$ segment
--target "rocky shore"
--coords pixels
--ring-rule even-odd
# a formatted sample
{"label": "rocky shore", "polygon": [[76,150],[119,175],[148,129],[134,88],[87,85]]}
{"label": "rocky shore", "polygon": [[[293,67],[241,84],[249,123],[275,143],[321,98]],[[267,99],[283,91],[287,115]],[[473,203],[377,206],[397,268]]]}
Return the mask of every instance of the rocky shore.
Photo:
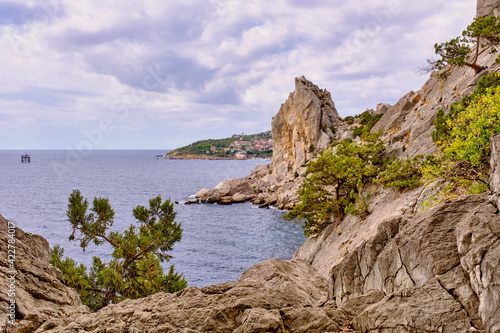
{"label": "rocky shore", "polygon": [[[190,287],[173,294],[160,293],[141,299],[123,301],[92,314],[81,302],[75,291],[64,286],[62,274],[49,265],[50,251],[47,240],[15,228],[17,243],[15,324],[9,324],[9,266],[7,249],[9,222],[0,216],[0,286],[0,332],[130,332],[182,332],[186,333],[219,332],[255,333],[260,332],[291,333],[300,332],[421,333],[436,332],[453,333],[500,333],[500,133],[491,138],[491,170],[489,180],[490,192],[459,197],[423,211],[422,204],[440,188],[432,184],[406,191],[374,188],[369,204],[373,208],[366,218],[349,215],[337,225],[330,225],[319,234],[307,239],[290,261],[270,259],[249,269],[236,281],[200,288]],[[228,204],[246,201],[288,209],[297,204],[297,190],[304,178],[305,164],[334,140],[351,137],[356,123],[350,124],[339,117],[330,94],[302,77],[295,80],[295,88],[272,121],[275,154],[270,165],[259,165],[246,177],[222,181],[213,189],[203,189],[196,196],[205,202]],[[448,109],[453,102],[474,91],[480,78],[492,72],[500,72],[500,65],[495,63],[496,54],[481,52],[477,63],[488,68],[475,76],[473,69],[455,68],[444,82],[432,75],[420,90],[406,94],[394,105],[381,104],[371,113],[384,115],[371,131],[382,131],[388,146],[387,157],[400,157],[431,154],[437,150],[430,137],[438,109]],[[500,5],[498,1],[478,0],[478,13],[483,16],[498,12]]]}
{"label": "rocky shore", "polygon": [[[16,230],[20,255],[15,267],[18,271],[16,324],[8,324],[7,272],[6,249],[1,247],[0,275],[1,317],[4,332],[279,332],[426,332],[500,332],[500,222],[498,200],[500,196],[500,134],[493,138],[492,171],[490,179],[492,193],[466,196],[450,201],[419,214],[414,214],[419,202],[425,194],[421,189],[405,193],[387,193],[381,201],[377,214],[361,224],[346,220],[336,228],[330,227],[318,236],[309,238],[290,261],[271,259],[248,269],[237,281],[202,288],[190,287],[174,294],[161,293],[142,299],[124,301],[91,314],[80,302],[75,291],[64,286],[60,272],[49,265],[50,251],[48,244],[42,237]],[[8,221],[0,217],[1,242],[6,244]]]}

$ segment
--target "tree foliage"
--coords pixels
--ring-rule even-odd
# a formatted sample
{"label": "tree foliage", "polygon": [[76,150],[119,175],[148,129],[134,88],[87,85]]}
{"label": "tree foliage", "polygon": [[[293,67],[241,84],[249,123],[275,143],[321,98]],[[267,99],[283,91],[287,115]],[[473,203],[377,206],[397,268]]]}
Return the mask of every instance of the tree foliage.
{"label": "tree foliage", "polygon": [[356,127],[353,132],[353,137],[361,137],[363,140],[363,136],[369,135],[370,132],[377,122],[381,119],[382,115],[382,114],[377,115],[373,115],[369,112],[371,111],[366,111],[361,114],[362,115],[358,115],[354,118],[359,118],[359,122],[361,126]]}
{"label": "tree foliage", "polygon": [[378,134],[367,137],[366,141],[361,143],[348,139],[335,143],[330,150],[322,152],[316,160],[310,162],[306,171],[306,178],[299,192],[301,203],[285,215],[285,219],[304,219],[305,236],[309,236],[319,232],[328,225],[343,218],[347,214],[365,214],[369,212],[363,192],[364,186],[370,182],[377,174],[381,162],[379,156],[385,149],[383,142],[378,139]]}
{"label": "tree foliage", "polygon": [[395,188],[400,190],[405,189],[411,189],[422,185],[422,167],[426,161],[422,155],[418,155],[412,158],[400,159],[393,158],[389,161],[384,169],[380,172],[375,181],[380,184],[386,187]]}
{"label": "tree foliage", "polygon": [[459,194],[470,193],[479,193],[488,189],[489,158],[491,153],[490,140],[491,136],[500,132],[500,85],[498,85],[498,73],[486,78],[473,95],[467,97],[459,103],[455,104],[450,113],[445,116],[438,117],[436,121],[436,130],[433,134],[433,138],[440,149],[435,163],[428,164],[424,170],[425,177],[431,180],[439,178],[445,179],[451,184],[441,196],[452,197]]}
{"label": "tree foliage", "polygon": [[459,101],[452,104],[450,107],[449,113],[445,114],[443,108],[438,111],[434,125],[435,129],[432,133],[432,138],[435,143],[440,146],[450,139],[449,136],[450,127],[447,123],[451,123],[455,119],[457,119],[459,114],[464,111],[480,96],[484,95],[488,88],[500,86],[500,73],[493,72],[488,75],[481,78],[478,83],[476,90],[471,95],[465,96]]}
{"label": "tree foliage", "polygon": [[107,263],[94,256],[92,266],[88,272],[85,267],[68,258],[63,259],[64,250],[58,244],[53,248],[51,264],[61,269],[68,285],[75,288],[79,293],[84,303],[93,310],[97,310],[111,303],[116,303],[129,298],[133,299],[147,296],[159,292],[174,292],[182,289],[188,285],[182,275],[176,273],[172,264],[167,274],[163,272],[161,263],[169,261],[171,257],[168,253],[172,250],[174,243],[181,241],[182,229],[180,223],[175,222],[176,213],[173,208],[173,204],[168,200],[162,201],[160,196],[149,200],[149,208],[140,205],[133,209],[133,214],[140,226],[132,225],[122,232],[110,231],[109,227],[113,224],[114,212],[107,198],[94,198],[92,207],[88,213],[89,203],[76,189],[69,197],[67,215],[73,229],[70,240],[77,240],[84,251],[91,242],[96,245],[109,244],[112,248],[111,260]]}
{"label": "tree foliage", "polygon": [[[500,43],[500,17],[491,16],[484,18],[476,18],[463,32],[461,37],[454,38],[447,42],[435,44],[435,53],[441,57],[437,60],[428,60],[429,67],[423,69],[427,71],[436,70],[441,71],[450,65],[460,67],[467,66],[475,70],[476,74],[486,68],[477,64],[478,56],[481,49],[489,47],[492,54],[496,52],[496,48]],[[449,68],[438,74],[439,77],[446,78],[450,72]]]}

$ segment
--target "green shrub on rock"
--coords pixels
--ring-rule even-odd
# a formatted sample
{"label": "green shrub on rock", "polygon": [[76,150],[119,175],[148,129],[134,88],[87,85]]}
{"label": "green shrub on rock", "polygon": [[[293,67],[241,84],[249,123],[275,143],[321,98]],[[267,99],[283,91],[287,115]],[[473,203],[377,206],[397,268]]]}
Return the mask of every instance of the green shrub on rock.
{"label": "green shrub on rock", "polygon": [[[485,192],[488,188],[490,149],[490,137],[500,132],[500,88],[497,81],[499,77],[495,74],[486,78],[473,95],[464,98],[461,102],[456,104],[449,114],[443,117],[438,117],[436,121],[436,131],[432,136],[440,149],[435,162],[424,167],[424,175],[428,180],[444,179],[450,184],[440,196],[450,198],[462,194]],[[496,86],[489,85],[496,82]]]}
{"label": "green shrub on rock", "polygon": [[411,159],[391,159],[383,171],[379,173],[376,182],[386,187],[395,188],[400,190],[405,189],[411,189],[422,185],[422,168],[424,161],[423,155],[419,155]]}
{"label": "green shrub on rock", "polygon": [[163,202],[160,196],[149,200],[149,208],[139,206],[133,209],[133,214],[139,223],[139,227],[132,225],[122,232],[108,230],[113,223],[114,213],[107,198],[94,198],[92,208],[88,214],[89,202],[77,191],[73,191],[69,199],[67,217],[73,228],[70,240],[80,240],[80,245],[84,251],[91,242],[97,245],[106,243],[112,247],[111,260],[107,263],[95,256],[89,273],[83,265],[78,266],[76,262],[69,258],[63,259],[64,250],[57,244],[52,250],[51,264],[62,271],[67,285],[76,289],[84,302],[90,309],[95,311],[109,304],[117,303],[125,299],[134,299],[148,296],[160,292],[173,292],[178,291],[186,287],[187,283],[183,276],[175,272],[173,264],[165,275],[160,263],[169,261],[172,257],[167,253],[172,250],[174,243],[180,241],[182,233],[181,224],[174,221],[176,216],[172,203],[168,200]]}
{"label": "green shrub on rock", "polygon": [[376,177],[382,164],[380,160],[380,155],[385,149],[384,143],[375,136],[369,136],[365,142],[359,143],[349,139],[338,142],[333,145],[331,150],[324,151],[317,159],[310,162],[306,171],[306,179],[298,193],[301,203],[285,215],[284,219],[304,219],[304,234],[308,236],[318,233],[328,225],[343,218],[347,214],[362,214],[369,213],[363,193],[363,187]]}

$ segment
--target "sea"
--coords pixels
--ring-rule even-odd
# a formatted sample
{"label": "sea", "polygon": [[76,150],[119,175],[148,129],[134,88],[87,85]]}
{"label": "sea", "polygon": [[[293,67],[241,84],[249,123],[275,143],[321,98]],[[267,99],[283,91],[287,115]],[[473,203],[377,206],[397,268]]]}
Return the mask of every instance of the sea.
{"label": "sea", "polygon": [[150,199],[157,196],[179,203],[174,205],[177,214],[176,221],[182,223],[183,232],[181,241],[176,243],[172,252],[173,259],[164,265],[165,270],[173,263],[177,272],[184,274],[190,286],[204,286],[237,280],[242,273],[253,265],[271,258],[289,260],[305,240],[301,225],[282,219],[283,212],[273,208],[263,209],[249,203],[236,204],[225,206],[214,204],[184,205],[185,201],[194,199],[194,195],[202,188],[214,188],[221,180],[248,175],[257,164],[268,164],[266,160],[169,160],[157,157],[166,151],[140,150],[113,150],[69,151],[30,151],[31,163],[21,163],[21,156],[25,151],[0,151],[0,214],[26,232],[40,235],[47,239],[51,247],[58,243],[65,249],[64,255],[89,267],[94,255],[109,261],[111,250],[110,246],[89,246],[84,253],[77,241],[69,241],[72,230],[66,214],[69,195],[74,190],[80,190],[83,196],[91,203],[94,197],[108,198],[115,214],[112,230],[121,231],[136,223],[131,210],[138,205],[148,206]]}

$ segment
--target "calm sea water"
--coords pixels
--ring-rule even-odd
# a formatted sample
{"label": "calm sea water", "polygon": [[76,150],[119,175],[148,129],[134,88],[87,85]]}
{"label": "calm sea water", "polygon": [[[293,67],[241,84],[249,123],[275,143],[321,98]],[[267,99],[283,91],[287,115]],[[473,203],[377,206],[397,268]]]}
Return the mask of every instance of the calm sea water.
{"label": "calm sea water", "polygon": [[[158,195],[176,201],[183,202],[202,188],[212,188],[224,179],[245,176],[258,164],[268,162],[255,160],[235,161],[164,160],[155,157],[165,151],[92,151],[85,157],[65,151],[31,151],[31,163],[20,163],[21,151],[0,151],[0,214],[14,222],[24,231],[41,235],[49,241],[50,245],[61,244],[65,249],[65,255],[89,267],[93,256],[105,257],[110,248],[92,246],[84,253],[77,243],[68,240],[71,230],[66,214],[68,198],[73,189],[79,189],[90,202],[95,197],[108,197],[115,212],[114,230],[123,230],[135,221],[132,215],[132,208],[138,205],[148,206],[148,200]],[[184,230],[182,241],[176,245],[172,254],[177,271],[184,274],[190,285],[201,286],[237,280],[241,273],[253,265],[269,258],[290,259],[295,251],[305,240],[301,226],[282,219],[282,212],[272,209],[259,209],[254,205],[247,203],[227,206],[209,204],[195,205],[176,204],[177,220],[181,222]]]}

